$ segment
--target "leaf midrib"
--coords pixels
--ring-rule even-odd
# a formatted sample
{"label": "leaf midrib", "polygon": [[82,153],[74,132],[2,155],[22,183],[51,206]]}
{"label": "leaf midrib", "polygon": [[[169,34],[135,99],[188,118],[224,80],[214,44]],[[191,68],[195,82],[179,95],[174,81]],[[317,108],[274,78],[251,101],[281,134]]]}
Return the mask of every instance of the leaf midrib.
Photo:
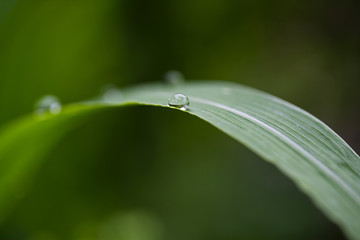
{"label": "leaf midrib", "polygon": [[339,176],[318,159],[310,153],[295,142],[289,138],[279,131],[262,121],[246,113],[234,108],[218,103],[208,100],[203,99],[198,97],[189,96],[193,102],[205,104],[222,109],[229,112],[237,115],[244,118],[262,128],[268,130],[272,134],[277,137],[286,144],[312,162],[316,166],[322,170],[327,176],[335,182],[350,196],[358,203],[360,202],[360,197],[352,187],[342,180],[340,176]]}

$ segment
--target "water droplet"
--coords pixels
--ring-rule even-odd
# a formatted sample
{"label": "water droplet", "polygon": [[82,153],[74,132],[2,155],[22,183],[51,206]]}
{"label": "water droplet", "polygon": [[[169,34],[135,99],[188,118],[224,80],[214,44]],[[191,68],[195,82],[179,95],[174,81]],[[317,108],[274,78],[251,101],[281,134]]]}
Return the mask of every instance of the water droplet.
{"label": "water droplet", "polygon": [[107,85],[102,88],[102,99],[107,102],[112,103],[120,102],[122,100],[123,96],[122,91],[118,88],[116,86],[109,84],[111,85]]}
{"label": "water droplet", "polygon": [[182,94],[178,93],[171,96],[168,100],[168,105],[172,107],[179,108],[182,110],[186,110],[190,104],[189,98],[186,96]]}
{"label": "water droplet", "polygon": [[165,82],[171,85],[177,85],[183,83],[185,80],[183,74],[180,72],[175,70],[171,70],[167,72],[166,72],[164,76]]}
{"label": "water droplet", "polygon": [[55,115],[61,112],[62,106],[59,100],[56,96],[51,95],[47,95],[38,100],[38,101],[35,105],[35,114],[39,116],[42,116],[48,112]]}

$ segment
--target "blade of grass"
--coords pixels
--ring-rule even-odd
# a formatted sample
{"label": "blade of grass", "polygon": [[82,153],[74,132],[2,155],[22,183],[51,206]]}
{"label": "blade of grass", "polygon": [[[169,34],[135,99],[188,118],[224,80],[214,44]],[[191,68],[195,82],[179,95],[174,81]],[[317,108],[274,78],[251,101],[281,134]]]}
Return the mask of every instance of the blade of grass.
{"label": "blade of grass", "polygon": [[[6,128],[0,135],[0,197],[0,214],[4,210],[20,184],[29,174],[27,168],[35,168],[39,160],[64,133],[61,129],[70,129],[78,119],[84,119],[85,113],[92,113],[104,108],[132,105],[149,105],[167,107],[167,100],[173,93],[182,93],[190,97],[190,106],[185,112],[196,116],[208,122],[227,134],[245,145],[266,160],[274,164],[297,184],[302,191],[307,194],[326,215],[335,222],[351,237],[360,240],[360,158],[341,138],[323,123],[308,113],[293,105],[266,93],[236,84],[224,82],[206,82],[202,81],[172,86],[157,84],[144,85],[124,90],[121,99],[114,102],[107,102],[103,100],[96,100],[75,104],[65,107],[61,114],[54,116],[49,115],[42,119],[31,116]],[[46,145],[42,144],[44,138],[49,139]],[[196,134],[190,127],[191,134]],[[26,145],[31,142],[30,146]]]}

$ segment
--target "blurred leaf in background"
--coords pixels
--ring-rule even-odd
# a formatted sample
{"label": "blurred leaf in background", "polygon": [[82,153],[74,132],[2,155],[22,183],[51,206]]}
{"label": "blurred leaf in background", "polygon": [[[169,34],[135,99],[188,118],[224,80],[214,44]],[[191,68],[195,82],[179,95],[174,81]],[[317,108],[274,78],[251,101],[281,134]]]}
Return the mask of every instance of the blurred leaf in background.
{"label": "blurred leaf in background", "polygon": [[122,53],[122,39],[120,35],[122,26],[119,22],[115,27],[114,21],[117,14],[114,10],[118,3],[111,1],[84,1],[80,0],[72,1],[49,1],[27,0],[18,2],[2,23],[0,44],[1,82],[1,108],[3,109],[2,120],[3,121],[31,110],[33,104],[39,96],[50,93],[58,95],[66,102],[92,97],[104,81],[113,81],[115,77],[119,78],[121,70],[119,66],[123,60]]}
{"label": "blurred leaf in background", "polygon": [[[89,0],[62,1],[58,0],[1,0],[0,6],[0,124],[33,110],[33,105],[39,97],[45,94],[55,94],[65,103],[86,99],[98,94],[102,86],[111,83],[121,87],[128,84],[162,79],[165,72],[171,69],[181,70],[187,79],[223,79],[246,84],[277,95],[306,109],[335,129],[358,153],[360,144],[359,80],[360,74],[360,26],[359,3],[355,1],[297,1],[177,0],[173,1]],[[72,133],[47,156],[46,161],[28,185],[23,197],[0,228],[0,239],[128,239],[133,240],[176,239],[343,239],[343,235],[337,227],[326,219],[302,193],[277,170],[214,129],[196,119],[163,109],[138,107],[102,113],[92,117]]]}

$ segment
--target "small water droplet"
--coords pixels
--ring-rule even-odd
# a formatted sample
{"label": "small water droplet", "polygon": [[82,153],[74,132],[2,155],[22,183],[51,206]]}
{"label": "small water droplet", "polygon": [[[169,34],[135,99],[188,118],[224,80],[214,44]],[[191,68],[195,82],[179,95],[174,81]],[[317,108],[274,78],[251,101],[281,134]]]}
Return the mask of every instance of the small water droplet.
{"label": "small water droplet", "polygon": [[189,98],[183,94],[178,93],[173,95],[168,99],[168,105],[172,107],[179,108],[182,110],[186,110],[190,104]]}
{"label": "small water droplet", "polygon": [[122,91],[118,88],[116,86],[109,84],[111,85],[107,85],[102,88],[102,99],[107,102],[112,103],[120,102],[122,100],[123,96]]}
{"label": "small water droplet", "polygon": [[59,100],[56,96],[52,95],[47,95],[38,100],[37,103],[35,105],[35,114],[39,116],[42,116],[48,112],[54,115],[55,115],[61,112],[62,106]]}
{"label": "small water droplet", "polygon": [[177,85],[183,83],[185,80],[183,74],[180,72],[175,70],[171,70],[167,72],[166,72],[164,76],[165,82],[168,84],[173,85]]}

